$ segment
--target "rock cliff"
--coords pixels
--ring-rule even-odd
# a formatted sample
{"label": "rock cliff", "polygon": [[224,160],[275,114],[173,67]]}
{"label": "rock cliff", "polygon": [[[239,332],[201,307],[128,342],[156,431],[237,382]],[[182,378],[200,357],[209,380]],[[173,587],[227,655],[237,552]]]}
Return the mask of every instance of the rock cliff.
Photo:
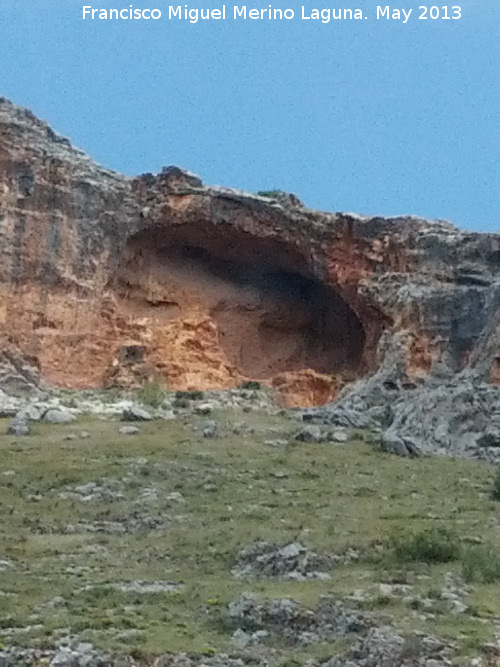
{"label": "rock cliff", "polygon": [[160,173],[128,178],[99,166],[30,112],[0,98],[0,353],[34,358],[44,381],[65,387],[134,386],[158,375],[173,389],[228,388],[251,378],[278,387],[285,405],[318,406],[334,398],[346,383],[376,372],[396,337],[403,349],[399,359],[408,382],[419,381],[440,361],[456,373],[471,365],[493,384],[500,380],[500,351],[498,343],[498,299],[500,280],[500,235],[464,233],[448,223],[405,216],[390,219],[308,210],[296,197],[273,193],[263,197],[232,189],[204,186],[199,178],[178,168],[168,167]]}

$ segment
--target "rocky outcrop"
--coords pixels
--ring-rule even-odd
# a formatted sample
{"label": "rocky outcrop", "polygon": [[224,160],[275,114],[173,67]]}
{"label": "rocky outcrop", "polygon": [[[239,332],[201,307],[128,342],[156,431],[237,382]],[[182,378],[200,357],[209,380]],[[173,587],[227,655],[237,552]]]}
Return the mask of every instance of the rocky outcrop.
{"label": "rocky outcrop", "polygon": [[500,355],[497,336],[498,286],[500,278],[500,236],[465,233],[444,222],[405,217],[388,219],[308,210],[296,198],[270,193],[259,196],[231,189],[204,186],[198,177],[177,168],[166,168],[159,174],[128,178],[102,168],[29,112],[1,99],[0,110],[0,352],[11,346],[36,360],[44,381],[69,388],[140,384],[151,377],[160,377],[174,389],[230,388],[250,379],[273,384],[282,392],[283,404],[316,405],[333,399],[345,384],[378,370],[388,341],[404,332],[403,361],[408,378],[424,377],[434,363],[445,357],[455,373],[473,362],[492,382],[500,381]]}

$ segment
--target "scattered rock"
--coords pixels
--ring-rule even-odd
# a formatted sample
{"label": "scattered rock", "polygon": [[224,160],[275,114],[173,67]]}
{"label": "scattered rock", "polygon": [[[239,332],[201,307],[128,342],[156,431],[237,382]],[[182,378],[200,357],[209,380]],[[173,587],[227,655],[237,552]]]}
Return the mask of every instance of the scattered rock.
{"label": "scattered rock", "polygon": [[373,627],[359,637],[351,649],[341,656],[333,658],[322,663],[323,667],[445,667],[453,664],[448,660],[449,647],[446,643],[433,637],[415,634],[404,637],[391,628],[386,626]]}
{"label": "scattered rock", "polygon": [[349,439],[349,435],[347,431],[345,430],[337,429],[333,431],[332,431],[330,435],[330,439],[335,442],[340,443],[344,443],[348,441]]}
{"label": "scattered rock", "polygon": [[303,428],[296,434],[295,439],[298,441],[309,443],[319,443],[324,442],[328,439],[328,435],[326,431],[317,425],[308,425]]}
{"label": "scattered rock", "polygon": [[98,653],[94,648],[92,644],[84,642],[79,642],[72,648],[66,647],[62,647],[55,655],[50,663],[50,667],[104,667],[108,663],[106,658]]}
{"label": "scattered rock", "polygon": [[[372,624],[371,619],[357,611],[348,609],[330,597],[322,596],[314,609],[306,608],[290,598],[276,599],[260,602],[251,594],[245,593],[229,605],[228,612],[229,620],[233,623],[237,623],[239,629],[253,637],[256,631],[263,630],[272,635],[283,638],[294,644],[305,645],[347,636],[351,634],[364,634]],[[240,635],[243,640],[247,639]]]}
{"label": "scattered rock", "polygon": [[14,417],[11,421],[8,427],[7,432],[8,435],[23,436],[29,435],[30,431],[30,427],[28,421],[25,419]]}
{"label": "scattered rock", "polygon": [[185,584],[167,581],[132,581],[113,584],[110,586],[124,593],[149,594],[171,592],[179,591]]}
{"label": "scattered rock", "polygon": [[46,412],[49,408],[49,406],[42,404],[29,404],[17,412],[16,417],[21,419],[25,419],[31,421],[40,421],[43,417]]}
{"label": "scattered rock", "polygon": [[213,412],[214,406],[212,403],[205,402],[195,406],[194,410],[195,414],[202,415],[206,416],[207,415],[211,414]]}
{"label": "scattered rock", "polygon": [[114,501],[123,499],[125,494],[113,488],[116,484],[113,484],[109,479],[96,482],[89,482],[76,486],[70,490],[60,492],[58,496],[62,499],[76,499],[82,502],[105,501]]}
{"label": "scattered rock", "polygon": [[269,637],[270,633],[266,630],[258,630],[254,632],[246,632],[239,627],[232,635],[232,642],[239,648],[246,648],[257,645],[265,641]]}
{"label": "scattered rock", "polygon": [[169,421],[174,420],[176,419],[176,415],[174,411],[172,410],[167,410],[161,409],[163,410],[158,410],[156,413],[156,417],[165,421]]}
{"label": "scattered rock", "polygon": [[126,421],[139,422],[148,421],[152,420],[152,415],[148,411],[141,407],[136,405],[133,405],[123,410],[122,421]]}
{"label": "scattered rock", "polygon": [[214,420],[210,420],[203,423],[201,427],[202,431],[203,438],[212,438],[216,437],[218,433],[218,429],[217,424]]}
{"label": "scattered rock", "polygon": [[468,610],[468,606],[465,602],[465,598],[468,592],[468,589],[465,583],[457,573],[449,572],[445,574],[444,583],[441,594],[443,599],[447,601],[453,614],[463,614]]}
{"label": "scattered rock", "polygon": [[138,434],[140,431],[139,427],[133,426],[123,426],[119,428],[119,433],[123,435],[134,435]]}
{"label": "scattered rock", "polygon": [[74,415],[69,412],[69,411],[62,407],[56,408],[51,408],[47,410],[43,416],[43,421],[45,421],[54,424],[61,424],[70,423],[74,421],[75,419]]}
{"label": "scattered rock", "polygon": [[279,545],[261,541],[253,543],[245,547],[239,552],[236,565],[232,571],[233,576],[240,578],[254,578],[269,577],[290,580],[302,581],[317,579],[327,580],[331,576],[324,570],[328,569],[328,560],[310,551],[300,543],[294,542],[283,545]]}

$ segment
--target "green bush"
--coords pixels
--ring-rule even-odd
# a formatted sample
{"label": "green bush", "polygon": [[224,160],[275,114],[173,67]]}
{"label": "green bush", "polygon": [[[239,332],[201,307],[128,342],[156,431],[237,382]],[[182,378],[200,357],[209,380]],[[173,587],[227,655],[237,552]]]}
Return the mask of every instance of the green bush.
{"label": "green bush", "polygon": [[395,558],[399,561],[406,562],[443,563],[458,560],[460,553],[460,543],[458,538],[454,531],[444,527],[435,527],[430,529],[409,533],[407,532],[394,534],[390,541]]}
{"label": "green bush", "polygon": [[491,498],[496,501],[500,501],[500,466],[498,467],[497,468],[496,473],[493,481],[493,485],[491,491]]}
{"label": "green bush", "polygon": [[274,199],[279,199],[283,197],[287,197],[287,193],[281,190],[277,189],[273,190],[265,191],[258,191],[257,194],[259,196]]}
{"label": "green bush", "polygon": [[491,546],[478,545],[463,549],[461,556],[462,573],[464,578],[467,582],[492,583],[500,581],[500,554]]}
{"label": "green bush", "polygon": [[175,394],[175,398],[177,399],[190,401],[193,400],[201,400],[205,397],[203,391],[197,390],[192,390],[188,391],[178,390]]}
{"label": "green bush", "polygon": [[156,379],[153,379],[146,382],[141,388],[137,390],[137,398],[140,403],[150,406],[154,408],[159,408],[166,396],[166,389],[160,380]]}
{"label": "green bush", "polygon": [[256,381],[245,381],[238,386],[238,389],[247,390],[261,390],[262,386],[260,382]]}

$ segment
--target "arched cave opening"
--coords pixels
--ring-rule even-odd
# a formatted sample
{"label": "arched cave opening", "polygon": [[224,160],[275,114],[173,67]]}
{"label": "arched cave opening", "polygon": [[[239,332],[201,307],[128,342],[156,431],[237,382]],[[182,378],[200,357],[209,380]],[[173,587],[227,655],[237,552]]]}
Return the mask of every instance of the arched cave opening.
{"label": "arched cave opening", "polygon": [[302,255],[293,247],[275,239],[260,238],[232,228],[187,224],[181,226],[146,230],[129,239],[115,278],[115,289],[121,308],[130,315],[152,318],[159,325],[196,311],[210,315],[216,324],[220,346],[241,375],[254,379],[270,378],[282,372],[309,369],[329,374],[342,372],[352,377],[360,373],[366,343],[363,325],[353,310],[335,289],[322,283],[312,276]]}

